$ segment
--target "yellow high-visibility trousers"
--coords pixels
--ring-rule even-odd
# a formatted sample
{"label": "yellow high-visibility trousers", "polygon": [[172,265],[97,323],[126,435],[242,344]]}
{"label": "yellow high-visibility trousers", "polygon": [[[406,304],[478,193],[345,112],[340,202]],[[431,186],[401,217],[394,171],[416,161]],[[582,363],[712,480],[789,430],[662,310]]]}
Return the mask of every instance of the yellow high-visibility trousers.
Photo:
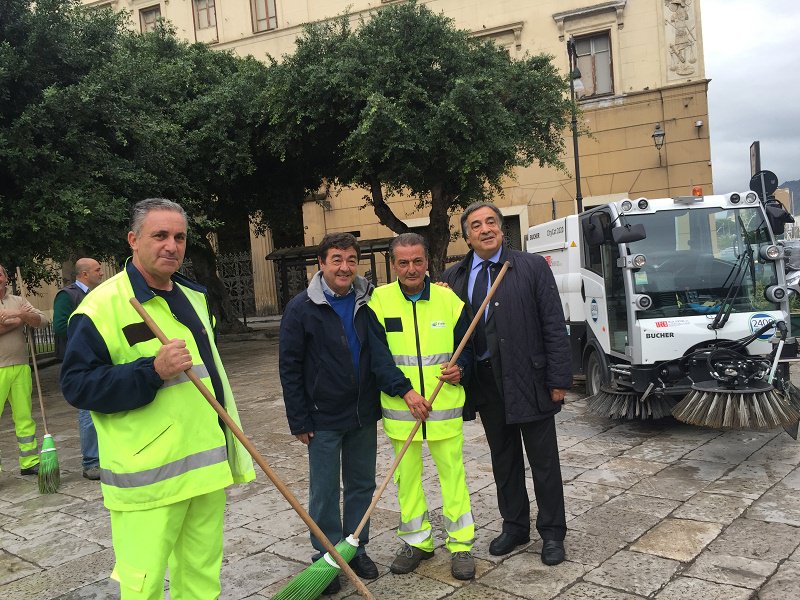
{"label": "yellow high-visibility trousers", "polygon": [[32,417],[32,406],[31,402],[32,383],[30,366],[26,364],[0,367],[0,419],[4,410],[6,399],[10,405],[19,451],[19,463],[20,469],[27,469],[36,466],[39,462],[38,448],[36,436],[36,425]]}
{"label": "yellow high-visibility trousers", "polygon": [[[440,440],[426,440],[428,447],[437,469],[443,503],[443,522],[447,537],[445,544],[450,552],[470,551],[474,542],[475,529],[462,455],[463,433],[453,437]],[[394,480],[398,487],[398,500],[401,512],[401,522],[397,533],[400,539],[412,546],[431,552],[434,546],[427,504],[422,483],[423,468],[422,457],[422,441],[415,441],[410,444],[395,473]],[[395,456],[403,446],[404,440],[392,440]]]}
{"label": "yellow high-visibility trousers", "polygon": [[223,550],[223,520],[226,498],[224,488],[216,491],[158,508],[138,511],[111,511],[112,539],[116,562],[111,578],[120,582],[120,600],[161,600],[164,596],[165,570],[169,566],[170,595],[173,600],[216,600],[220,594],[220,573]]}

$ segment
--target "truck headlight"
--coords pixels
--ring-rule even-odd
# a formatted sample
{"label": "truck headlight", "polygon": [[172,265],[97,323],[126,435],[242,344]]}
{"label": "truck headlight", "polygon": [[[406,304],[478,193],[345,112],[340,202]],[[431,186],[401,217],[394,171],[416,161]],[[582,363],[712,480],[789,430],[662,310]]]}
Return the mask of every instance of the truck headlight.
{"label": "truck headlight", "polygon": [[630,200],[626,200],[621,203],[621,208],[623,212],[628,212],[632,210],[632,204]]}
{"label": "truck headlight", "polygon": [[787,296],[787,292],[785,288],[779,285],[769,287],[765,289],[765,297],[771,302],[778,303],[784,300]]}
{"label": "truck headlight", "polygon": [[751,204],[755,203],[758,197],[756,193],[752,192],[750,192],[746,194],[745,199],[745,203],[750,204]]}
{"label": "truck headlight", "polygon": [[781,249],[777,245],[771,244],[763,245],[759,248],[759,254],[762,259],[774,261],[781,257]]}
{"label": "truck headlight", "polygon": [[632,263],[635,268],[643,268],[646,264],[646,256],[642,254],[638,254],[632,257]]}
{"label": "truck headlight", "polygon": [[638,310],[647,310],[652,307],[652,299],[647,295],[636,295],[634,299],[635,305]]}

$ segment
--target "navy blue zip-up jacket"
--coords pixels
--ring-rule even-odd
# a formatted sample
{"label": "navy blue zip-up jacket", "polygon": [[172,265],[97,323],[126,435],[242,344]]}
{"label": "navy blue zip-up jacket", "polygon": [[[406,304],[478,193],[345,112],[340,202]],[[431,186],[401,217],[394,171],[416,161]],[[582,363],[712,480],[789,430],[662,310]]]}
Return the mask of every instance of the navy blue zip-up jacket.
{"label": "navy blue zip-up jacket", "polygon": [[[91,319],[82,313],[70,318],[68,326],[68,342],[60,375],[60,383],[64,397],[73,407],[108,414],[136,409],[151,403],[164,382],[154,369],[154,357],[147,357],[122,365],[113,365],[107,347]],[[144,305],[155,296],[132,261],[128,260],[125,268],[137,300]],[[212,378],[218,379],[207,341],[202,336],[197,341],[204,362]],[[175,272],[171,279],[189,288],[205,293],[207,289]],[[215,386],[217,399],[224,407],[225,399],[220,394],[221,386]],[[151,339],[156,336],[148,331],[143,339]]]}
{"label": "navy blue zip-up jacket", "polygon": [[[279,350],[279,371],[290,430],[293,435],[318,431],[342,431],[361,427],[380,418],[380,398],[373,367],[373,353],[369,343],[368,328],[370,310],[367,305],[373,287],[365,278],[357,276],[354,283],[355,297],[354,327],[361,346],[358,374],[355,370],[345,330],[339,317],[325,298],[321,281],[323,273],[317,272],[306,289],[287,303],[281,320]],[[378,348],[382,363],[388,363],[392,358]]]}

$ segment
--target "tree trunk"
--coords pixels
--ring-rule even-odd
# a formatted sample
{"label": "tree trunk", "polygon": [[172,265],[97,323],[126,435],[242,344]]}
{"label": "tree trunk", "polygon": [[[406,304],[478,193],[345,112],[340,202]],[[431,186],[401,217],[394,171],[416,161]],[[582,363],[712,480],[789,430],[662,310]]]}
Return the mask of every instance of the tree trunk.
{"label": "tree trunk", "polygon": [[435,186],[431,191],[432,202],[429,214],[430,221],[427,230],[426,238],[429,244],[430,257],[429,264],[429,272],[432,280],[436,281],[444,270],[450,240],[449,217],[448,211],[452,198],[443,191],[441,186]]}
{"label": "tree trunk", "polygon": [[374,212],[378,218],[380,223],[396,233],[401,234],[409,231],[409,227],[393,213],[383,197],[381,182],[374,176],[370,176],[370,187]]}
{"label": "tree trunk", "polygon": [[[431,208],[429,212],[430,223],[425,229],[424,235],[429,245],[429,272],[432,280],[436,281],[444,270],[450,238],[449,221],[449,207],[454,198],[444,192],[442,186],[438,185],[431,190]],[[373,177],[369,180],[374,211],[381,224],[398,234],[409,232],[409,227],[393,213],[391,208],[384,199],[380,182],[377,178]]]}
{"label": "tree trunk", "polygon": [[206,235],[200,236],[202,245],[194,244],[186,249],[186,257],[191,260],[195,279],[207,288],[208,296],[212,311],[217,320],[217,332],[222,333],[228,333],[245,332],[249,329],[240,322],[234,311],[225,285],[219,277],[217,271],[217,263],[215,254]]}

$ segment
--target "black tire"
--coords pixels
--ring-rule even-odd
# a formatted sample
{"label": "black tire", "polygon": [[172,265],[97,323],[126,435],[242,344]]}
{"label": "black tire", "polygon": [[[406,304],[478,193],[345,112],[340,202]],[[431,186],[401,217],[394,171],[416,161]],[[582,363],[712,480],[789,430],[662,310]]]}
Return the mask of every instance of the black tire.
{"label": "black tire", "polygon": [[598,356],[596,351],[590,351],[586,359],[584,371],[586,378],[586,392],[587,396],[591,396],[600,391],[600,386],[608,381],[608,374],[603,367],[603,365]]}

